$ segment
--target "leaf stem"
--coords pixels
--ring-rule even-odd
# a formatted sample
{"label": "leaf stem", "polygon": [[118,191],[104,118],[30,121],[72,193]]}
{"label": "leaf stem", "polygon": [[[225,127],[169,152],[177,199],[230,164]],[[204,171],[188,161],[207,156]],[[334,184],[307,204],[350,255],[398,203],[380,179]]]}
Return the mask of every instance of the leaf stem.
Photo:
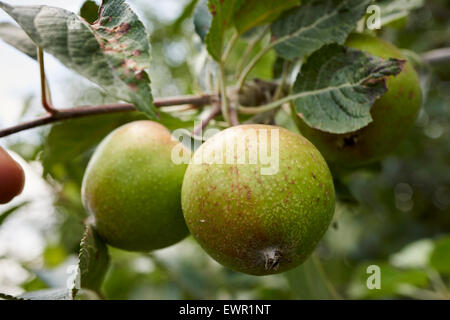
{"label": "leaf stem", "polygon": [[219,64],[220,81],[220,88],[221,106],[222,114],[226,122],[230,125],[232,125],[230,120],[229,113],[229,109],[227,93],[226,84],[226,79],[224,65],[221,61]]}
{"label": "leaf stem", "polygon": [[295,99],[295,98],[299,96],[300,95],[290,95],[283,98],[274,101],[268,104],[260,106],[248,107],[239,106],[238,111],[239,109],[239,113],[249,115],[262,113],[276,108],[282,105],[283,104]]}
{"label": "leaf stem", "polygon": [[285,60],[283,64],[282,74],[280,83],[277,88],[274,94],[273,99],[274,100],[278,100],[283,92],[283,90],[287,81],[288,75],[289,77],[291,63],[289,60]]}
{"label": "leaf stem", "polygon": [[235,32],[230,40],[230,41],[222,56],[221,60],[223,64],[225,64],[232,50],[236,43],[239,38],[239,34],[236,32]]}
{"label": "leaf stem", "polygon": [[57,113],[58,111],[53,105],[50,99],[50,95],[47,96],[49,90],[48,89],[45,72],[44,61],[44,56],[42,48],[38,47],[37,48],[37,56],[40,69],[40,75],[41,95],[41,99],[43,107],[48,113],[53,114]]}
{"label": "leaf stem", "polygon": [[245,63],[249,57],[249,56],[255,47],[267,34],[270,29],[270,26],[267,26],[259,36],[251,40],[245,50],[239,63],[237,67],[236,77],[240,79],[243,69]]}

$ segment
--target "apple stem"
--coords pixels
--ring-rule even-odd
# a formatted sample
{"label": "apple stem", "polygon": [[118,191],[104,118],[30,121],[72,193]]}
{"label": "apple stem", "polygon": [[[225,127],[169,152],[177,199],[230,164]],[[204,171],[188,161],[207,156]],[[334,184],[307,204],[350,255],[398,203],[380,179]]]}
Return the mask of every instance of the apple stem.
{"label": "apple stem", "polygon": [[268,271],[273,270],[277,270],[282,259],[282,254],[280,250],[271,248],[272,249],[269,249],[264,252],[265,264],[265,269]]}

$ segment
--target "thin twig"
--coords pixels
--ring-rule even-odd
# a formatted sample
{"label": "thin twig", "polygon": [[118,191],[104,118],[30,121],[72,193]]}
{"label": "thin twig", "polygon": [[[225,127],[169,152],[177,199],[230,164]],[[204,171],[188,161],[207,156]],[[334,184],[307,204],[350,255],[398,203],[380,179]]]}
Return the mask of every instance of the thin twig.
{"label": "thin twig", "polygon": [[[79,118],[89,116],[113,113],[137,111],[137,110],[132,104],[108,104],[110,105],[90,106],[84,106],[68,109],[60,109],[57,113],[49,114],[21,124],[0,130],[0,138],[25,130],[69,119]],[[189,104],[199,106],[211,104],[214,99],[217,99],[217,96],[209,95],[202,95],[198,96],[185,96],[157,99],[153,103],[157,107],[171,106]]]}
{"label": "thin twig", "polygon": [[213,119],[218,115],[220,114],[221,110],[221,105],[220,101],[215,102],[217,103],[213,103],[213,106],[208,115],[205,119],[201,120],[201,123],[197,126],[194,129],[192,133],[193,136],[198,136],[203,130],[210,122]]}
{"label": "thin twig", "polygon": [[37,51],[38,61],[40,69],[40,76],[41,94],[41,98],[43,107],[48,113],[53,114],[55,114],[59,111],[53,106],[51,101],[47,94],[49,90],[47,90],[47,84],[45,72],[44,61],[44,56],[42,48],[38,47],[37,46]]}

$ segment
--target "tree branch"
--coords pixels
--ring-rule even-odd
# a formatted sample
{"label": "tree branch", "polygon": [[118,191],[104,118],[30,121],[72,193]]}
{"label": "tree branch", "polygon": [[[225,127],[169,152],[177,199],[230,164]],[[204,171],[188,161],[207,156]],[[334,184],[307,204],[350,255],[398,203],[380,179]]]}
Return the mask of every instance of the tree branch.
{"label": "tree branch", "polygon": [[[79,118],[88,116],[112,113],[138,111],[132,104],[108,104],[110,105],[90,106],[84,106],[68,109],[60,109],[55,113],[46,115],[27,122],[22,123],[11,127],[0,130],[0,138],[25,130],[69,119]],[[171,106],[189,104],[199,106],[211,104],[214,99],[217,99],[217,96],[211,95],[202,95],[198,96],[185,96],[157,99],[153,103],[157,107]]]}
{"label": "tree branch", "polygon": [[[79,118],[94,115],[123,112],[137,111],[133,105],[129,104],[114,104],[95,106],[84,106],[68,109],[55,109],[51,103],[46,94],[46,101],[51,104],[45,108],[50,113],[30,121],[26,122],[4,129],[0,129],[0,138],[22,131],[33,128],[70,119]],[[205,105],[212,104],[221,97],[218,95],[199,95],[197,96],[185,96],[157,99],[154,101],[154,105],[158,107],[173,106],[190,104],[197,107]],[[422,54],[422,58],[428,63],[432,65],[437,65],[450,62],[450,48],[440,48]],[[291,97],[286,97],[262,106],[254,107],[239,107],[238,111],[243,114],[255,114],[275,108],[288,100]],[[242,74],[240,83],[243,85],[246,75]],[[217,106],[211,116],[215,116],[217,111]],[[203,125],[206,125],[212,118],[207,121],[203,121]],[[41,73],[43,74],[45,80],[45,73]],[[244,97],[249,94],[243,94]]]}
{"label": "tree branch", "polygon": [[221,113],[221,103],[220,101],[216,101],[213,105],[213,107],[207,117],[203,120],[201,120],[201,123],[196,127],[194,129],[192,133],[195,136],[199,135],[202,131],[209,123],[214,118]]}

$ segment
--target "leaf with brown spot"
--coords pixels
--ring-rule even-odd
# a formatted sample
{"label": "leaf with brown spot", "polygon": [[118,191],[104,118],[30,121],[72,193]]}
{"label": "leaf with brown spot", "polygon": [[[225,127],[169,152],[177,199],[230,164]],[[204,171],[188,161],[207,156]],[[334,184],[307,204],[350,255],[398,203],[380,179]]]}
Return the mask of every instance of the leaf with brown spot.
{"label": "leaf with brown spot", "polygon": [[369,124],[372,120],[370,113],[371,107],[377,99],[387,91],[386,78],[399,74],[404,66],[405,61],[391,58],[386,60],[373,56],[366,52],[337,45],[328,45],[312,54],[308,59],[307,63],[303,65],[295,83],[291,97],[294,101],[295,111],[300,114],[304,122],[313,128],[332,133],[345,133],[355,131]]}
{"label": "leaf with brown spot", "polygon": [[[91,25],[78,15],[63,9],[49,6],[13,6],[0,2],[0,8],[7,12],[20,26],[36,45],[54,56],[66,66],[102,87],[109,94],[120,100],[126,101],[135,105],[137,109],[143,112],[148,116],[154,118],[156,114],[148,74],[137,79],[136,74],[143,73],[149,68],[150,54],[150,46],[145,27],[124,0],[105,0],[101,9],[101,14],[97,22]],[[136,62],[131,71],[121,67],[121,61],[131,59]],[[130,87],[130,83],[136,84],[136,91]],[[133,54],[139,50],[139,55]]]}

